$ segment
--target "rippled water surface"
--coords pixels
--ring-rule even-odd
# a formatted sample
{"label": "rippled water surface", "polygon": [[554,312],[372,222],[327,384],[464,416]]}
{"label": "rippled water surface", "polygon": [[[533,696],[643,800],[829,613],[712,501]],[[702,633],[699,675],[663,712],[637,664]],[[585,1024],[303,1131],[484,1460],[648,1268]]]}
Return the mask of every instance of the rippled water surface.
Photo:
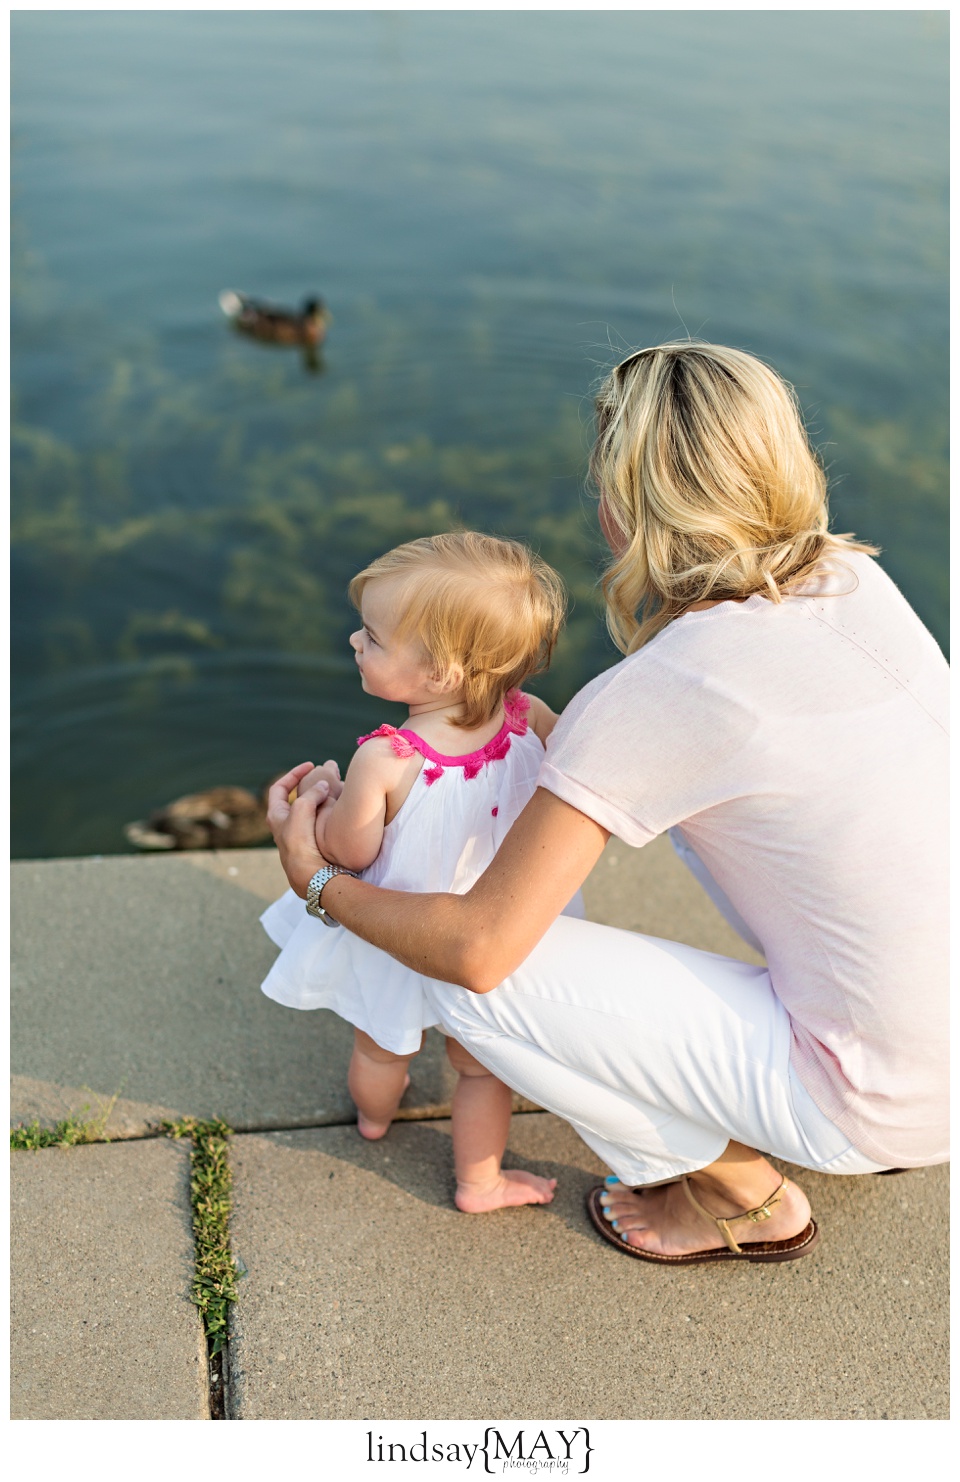
{"label": "rippled water surface", "polygon": [[[884,563],[941,642],[946,643],[946,17],[909,12],[418,12],[58,12],[13,14],[13,850],[20,857],[124,850],[123,823],[184,792],[230,782],[254,787],[304,755],[349,756],[355,735],[391,715],[360,692],[347,652],[346,582],[359,565],[397,541],[461,523],[531,539],[566,576],[576,603],[563,648],[540,690],[557,706],[615,656],[604,638],[593,588],[600,551],[591,503],[583,494],[592,382],[624,349],[689,332],[758,352],[794,382],[832,475],[834,524],[881,543]],[[225,286],[291,303],[322,293],[335,316],[320,363],[236,337],[216,306]]]}

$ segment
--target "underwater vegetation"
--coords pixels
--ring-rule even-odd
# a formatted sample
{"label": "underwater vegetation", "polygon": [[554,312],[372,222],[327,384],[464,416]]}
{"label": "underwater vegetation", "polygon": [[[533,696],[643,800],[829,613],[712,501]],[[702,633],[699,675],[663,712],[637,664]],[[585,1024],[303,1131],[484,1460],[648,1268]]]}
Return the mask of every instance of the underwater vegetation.
{"label": "underwater vegetation", "polygon": [[[584,476],[590,432],[588,408],[563,398],[527,442],[446,441],[421,429],[398,441],[395,425],[381,443],[364,428],[369,389],[346,379],[306,415],[275,363],[231,365],[215,396],[142,356],[118,361],[85,420],[86,438],[76,443],[12,416],[14,672],[25,680],[81,668],[128,665],[130,703],[149,698],[151,672],[190,678],[201,655],[245,649],[339,659],[354,621],[344,592],[352,574],[375,555],[402,541],[462,524],[528,540],[561,572],[571,595],[571,616],[551,672],[539,687],[557,705],[616,656],[603,634],[596,583],[603,552]],[[844,405],[821,408],[824,455],[833,479],[834,527],[853,530],[884,545],[884,562],[942,643],[946,642],[947,570],[942,547],[947,511],[946,430],[936,418],[922,429],[894,419],[867,421]]]}
{"label": "underwater vegetation", "polygon": [[[355,621],[344,592],[352,574],[376,555],[400,541],[465,524],[527,539],[564,574],[572,597],[572,613],[553,685],[567,694],[579,683],[589,652],[599,662],[604,642],[598,628],[595,586],[599,548],[590,501],[582,496],[583,434],[578,418],[562,407],[553,434],[530,449],[492,450],[467,443],[438,445],[422,432],[405,442],[328,448],[319,437],[268,446],[230,412],[201,412],[184,387],[155,396],[148,418],[137,419],[135,437],[118,425],[103,446],[75,447],[43,429],[14,422],[12,551],[18,594],[15,666],[30,677],[82,666],[161,661],[186,673],[191,660],[207,651],[242,648],[334,656],[343,654]],[[336,395],[341,408],[349,407],[355,389],[344,384]],[[119,372],[110,395],[122,406],[123,379]],[[182,466],[184,443],[189,443],[190,474]]]}
{"label": "underwater vegetation", "polygon": [[[13,664],[17,698],[13,732],[15,854],[110,851],[128,848],[122,826],[188,791],[227,784],[254,788],[313,749],[348,760],[357,734],[371,726],[370,703],[358,687],[347,640],[357,621],[345,593],[350,577],[372,558],[399,542],[462,524],[526,539],[563,573],[571,598],[571,616],[551,672],[534,684],[558,708],[585,679],[617,657],[604,634],[595,587],[601,550],[591,500],[582,492],[587,437],[577,403],[561,402],[548,434],[511,448],[435,438],[418,423],[401,439],[395,418],[381,439],[364,434],[371,384],[309,382],[304,390],[271,352],[228,363],[220,377],[187,384],[140,347],[92,387],[75,438],[12,417]],[[55,811],[44,802],[44,780],[52,772],[62,781]]]}

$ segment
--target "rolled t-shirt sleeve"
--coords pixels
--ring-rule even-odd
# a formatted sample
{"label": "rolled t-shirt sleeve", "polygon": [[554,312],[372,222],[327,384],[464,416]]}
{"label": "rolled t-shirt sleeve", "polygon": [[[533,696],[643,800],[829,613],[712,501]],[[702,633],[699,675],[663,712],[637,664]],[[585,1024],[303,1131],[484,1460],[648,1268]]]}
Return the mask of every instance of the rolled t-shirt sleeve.
{"label": "rolled t-shirt sleeve", "polygon": [[576,778],[566,773],[547,758],[542,764],[537,783],[589,817],[629,845],[639,848],[657,837],[657,833],[626,813],[608,798]]}

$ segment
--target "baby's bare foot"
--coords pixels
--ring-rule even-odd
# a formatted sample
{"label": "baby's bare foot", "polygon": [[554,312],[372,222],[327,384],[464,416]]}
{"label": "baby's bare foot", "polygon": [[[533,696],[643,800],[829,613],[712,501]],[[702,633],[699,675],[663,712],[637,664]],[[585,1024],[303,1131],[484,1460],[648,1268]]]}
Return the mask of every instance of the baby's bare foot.
{"label": "baby's bare foot", "polygon": [[358,1130],[361,1136],[368,1140],[378,1140],[385,1136],[389,1129],[391,1122],[380,1124],[370,1121],[358,1111],[357,1124]]}
{"label": "baby's bare foot", "polygon": [[489,1212],[500,1208],[532,1204],[546,1204],[553,1200],[557,1179],[548,1179],[520,1170],[501,1170],[496,1182],[488,1188],[481,1189],[459,1184],[455,1196],[456,1207],[462,1212],[471,1213]]}
{"label": "baby's bare foot", "polygon": [[[387,1134],[392,1122],[392,1117],[385,1122],[379,1123],[367,1118],[358,1108],[357,1125],[360,1135],[367,1140],[380,1140]],[[406,1075],[401,1093],[401,1098],[410,1084],[410,1076]]]}

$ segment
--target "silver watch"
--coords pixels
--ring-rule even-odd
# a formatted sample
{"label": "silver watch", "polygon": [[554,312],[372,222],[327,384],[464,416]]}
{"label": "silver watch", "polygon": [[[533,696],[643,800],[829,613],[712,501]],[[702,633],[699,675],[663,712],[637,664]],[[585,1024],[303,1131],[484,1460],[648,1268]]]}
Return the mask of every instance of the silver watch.
{"label": "silver watch", "polygon": [[356,873],[336,865],[326,865],[315,873],[307,885],[306,904],[306,911],[327,926],[335,927],[341,925],[320,906],[320,895],[325,885],[335,876],[343,874],[356,878]]}

